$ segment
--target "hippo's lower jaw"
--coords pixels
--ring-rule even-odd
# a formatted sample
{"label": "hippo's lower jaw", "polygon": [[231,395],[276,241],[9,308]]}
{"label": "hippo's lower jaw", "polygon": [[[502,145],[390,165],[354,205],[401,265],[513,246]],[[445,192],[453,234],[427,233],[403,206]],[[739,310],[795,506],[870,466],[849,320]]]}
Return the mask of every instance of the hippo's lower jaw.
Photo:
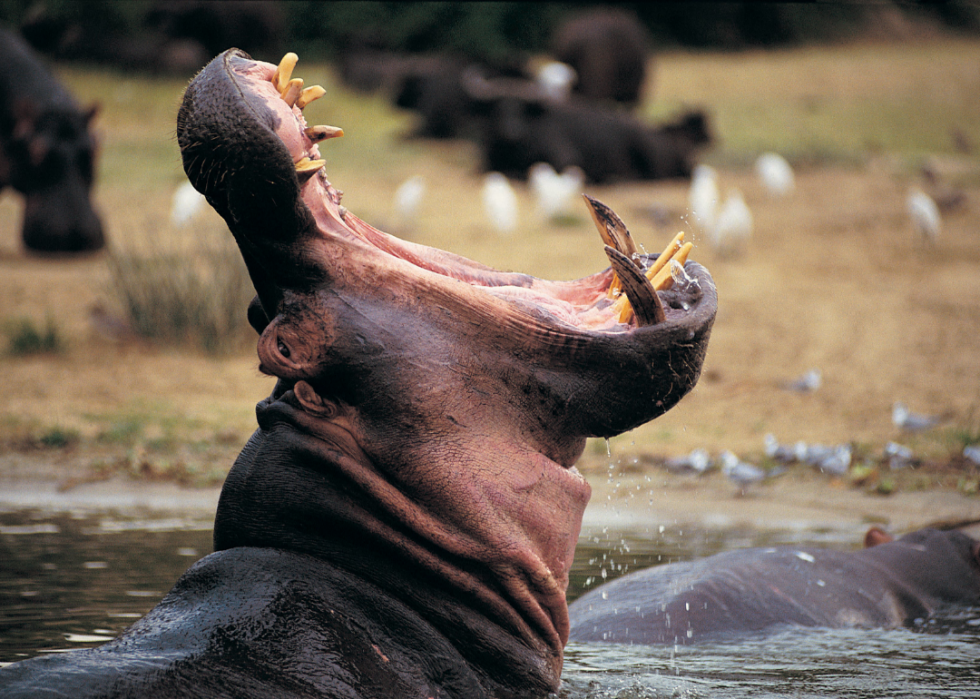
{"label": "hippo's lower jaw", "polygon": [[[295,57],[276,68],[232,49],[215,59],[189,84],[178,118],[178,139],[188,177],[227,222],[239,245],[258,293],[248,316],[258,331],[261,370],[281,378],[272,396],[259,407],[259,429],[240,457],[225,486],[215,525],[216,548],[273,547],[336,561],[417,609],[459,647],[477,673],[510,692],[555,690],[569,627],[564,592],[589,488],[573,466],[588,437],[620,434],[665,412],[695,385],[718,301],[708,272],[695,263],[662,265],[681,282],[669,291],[655,291],[649,257],[636,255],[623,222],[595,200],[589,202],[614,268],[574,282],[553,282],[495,270],[441,251],[399,240],[368,225],[340,206],[340,195],[326,179],[317,142],[340,132],[332,127],[307,127],[300,108],[323,91],[290,79]],[[614,286],[623,290],[631,303],[616,299]]]}

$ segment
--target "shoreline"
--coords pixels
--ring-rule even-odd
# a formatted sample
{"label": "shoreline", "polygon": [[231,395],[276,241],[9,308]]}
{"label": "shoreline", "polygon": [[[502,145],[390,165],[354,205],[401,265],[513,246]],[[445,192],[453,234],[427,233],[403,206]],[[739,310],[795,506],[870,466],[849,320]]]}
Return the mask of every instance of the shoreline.
{"label": "shoreline", "polygon": [[[880,496],[800,469],[741,493],[718,472],[702,476],[678,475],[652,467],[639,472],[608,474],[589,469],[583,474],[592,488],[592,496],[583,518],[583,532],[604,529],[637,532],[660,526],[683,526],[705,529],[749,529],[757,531],[795,531],[805,540],[808,532],[822,539],[830,538],[858,542],[870,526],[879,526],[897,535],[923,527],[980,521],[980,499],[946,488],[899,492]],[[148,512],[213,519],[222,487],[189,488],[170,482],[142,481],[117,477],[64,487],[65,480],[53,478],[38,468],[33,478],[23,463],[16,473],[0,478],[0,511],[20,510],[106,512],[145,517]],[[979,536],[980,524],[968,528]]]}

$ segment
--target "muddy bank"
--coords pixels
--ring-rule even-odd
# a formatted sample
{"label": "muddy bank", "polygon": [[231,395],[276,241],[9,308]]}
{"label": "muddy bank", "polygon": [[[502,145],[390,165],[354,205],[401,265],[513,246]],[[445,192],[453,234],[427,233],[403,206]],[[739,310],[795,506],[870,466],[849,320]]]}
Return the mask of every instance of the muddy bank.
{"label": "muddy bank", "polygon": [[[718,472],[700,476],[678,475],[653,467],[627,473],[611,470],[590,458],[580,464],[594,492],[585,516],[585,529],[609,528],[642,531],[650,527],[684,525],[701,529],[742,528],[761,530],[834,531],[840,539],[858,541],[871,524],[899,533],[930,525],[980,520],[980,499],[945,488],[899,492],[883,497],[799,467],[742,494]],[[141,516],[147,513],[178,513],[207,519],[214,514],[221,487],[187,488],[171,483],[141,481],[116,477],[99,481],[67,480],[66,468],[40,456],[8,454],[0,457],[0,508],[90,512],[109,511]]]}

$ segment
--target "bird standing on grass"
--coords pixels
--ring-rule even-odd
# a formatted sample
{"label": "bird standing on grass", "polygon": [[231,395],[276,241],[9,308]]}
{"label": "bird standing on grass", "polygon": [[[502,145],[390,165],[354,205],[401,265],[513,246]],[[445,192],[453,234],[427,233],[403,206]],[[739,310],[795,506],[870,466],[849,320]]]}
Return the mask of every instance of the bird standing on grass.
{"label": "bird standing on grass", "polygon": [[693,224],[703,232],[707,233],[712,230],[719,201],[719,194],[717,182],[717,173],[715,169],[706,165],[699,165],[694,168],[688,196],[688,201]]}
{"label": "bird standing on grass", "polygon": [[185,181],[175,190],[172,202],[170,217],[171,223],[174,228],[181,228],[185,226],[203,209],[206,202],[204,195],[197,191],[189,181]]}
{"label": "bird standing on grass", "polygon": [[584,173],[580,168],[573,166],[567,168],[559,175],[549,163],[541,162],[532,166],[529,171],[529,185],[535,197],[537,214],[544,220],[549,221],[561,215],[569,213],[572,201],[576,201],[583,188],[585,178]]}
{"label": "bird standing on grass", "polygon": [[915,229],[928,244],[935,244],[941,231],[942,223],[938,207],[935,202],[928,194],[917,188],[913,188],[909,192],[906,203],[908,212]]}
{"label": "bird standing on grass", "polygon": [[756,161],[755,167],[757,175],[770,195],[774,197],[782,197],[792,193],[795,187],[795,178],[792,168],[786,160],[778,154],[769,152],[760,155]]}
{"label": "bird standing on grass", "polygon": [[715,250],[723,257],[739,255],[752,236],[753,228],[753,217],[739,190],[733,189],[728,195],[724,204],[718,214],[711,230],[710,239]]}
{"label": "bird standing on grass", "polygon": [[407,179],[397,188],[394,196],[395,210],[398,226],[404,230],[410,230],[414,228],[426,189],[424,177],[417,175]]}
{"label": "bird standing on grass", "polygon": [[505,176],[497,171],[486,174],[481,194],[485,213],[495,230],[503,234],[512,234],[516,228],[518,211],[516,194]]}

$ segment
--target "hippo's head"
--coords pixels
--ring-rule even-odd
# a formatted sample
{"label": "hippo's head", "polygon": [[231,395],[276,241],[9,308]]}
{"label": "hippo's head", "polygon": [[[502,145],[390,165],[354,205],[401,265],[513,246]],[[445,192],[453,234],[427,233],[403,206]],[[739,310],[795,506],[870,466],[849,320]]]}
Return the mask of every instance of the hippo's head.
{"label": "hippo's head", "polygon": [[101,249],[105,245],[101,220],[92,205],[90,197],[95,173],[96,146],[89,127],[96,108],[82,112],[69,102],[63,108],[47,108],[41,111],[29,100],[14,104],[14,120],[10,136],[4,147],[6,152],[0,159],[8,169],[6,176],[12,186],[25,196],[25,205],[22,238],[27,249],[38,252],[83,252]]}
{"label": "hippo's head", "polygon": [[[673,269],[686,282],[658,295],[642,272],[648,256],[631,256],[629,237],[616,217],[595,201],[592,205],[614,267],[578,281],[554,282],[494,270],[446,252],[399,240],[366,224],[340,205],[340,194],[326,179],[318,143],[340,129],[307,126],[300,109],[323,89],[301,92],[302,81],[290,80],[292,65],[256,62],[234,49],[213,60],[188,86],[178,118],[178,139],[188,177],[226,221],[240,247],[258,294],[248,314],[259,335],[261,370],[280,378],[273,395],[259,407],[259,428],[228,478],[215,525],[216,547],[271,546],[331,557],[444,621],[454,636],[480,635],[473,652],[496,657],[512,688],[555,689],[568,630],[565,587],[589,487],[573,466],[588,437],[609,437],[643,424],[674,406],[697,382],[716,308],[715,288],[708,272],[692,261]],[[633,307],[615,302],[607,293],[617,274]],[[502,635],[524,650],[500,651]]]}

